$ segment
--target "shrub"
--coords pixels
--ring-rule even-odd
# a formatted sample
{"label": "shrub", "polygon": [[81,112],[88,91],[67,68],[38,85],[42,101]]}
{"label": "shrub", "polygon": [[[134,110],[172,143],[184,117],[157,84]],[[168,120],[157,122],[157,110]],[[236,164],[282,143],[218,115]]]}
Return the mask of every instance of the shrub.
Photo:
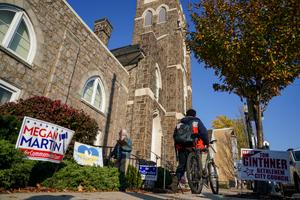
{"label": "shrub", "polygon": [[[10,102],[0,106],[0,115],[10,115],[14,116],[21,122],[25,116],[31,117],[39,119],[56,124],[75,131],[75,134],[69,147],[66,157],[68,158],[72,157],[74,141],[76,141],[88,144],[92,144],[98,132],[98,126],[95,120],[92,119],[81,110],[77,110],[65,104],[62,104],[60,100],[52,100],[48,98],[36,96],[25,100],[21,99],[16,103]],[[12,131],[12,134],[17,132]]]}
{"label": "shrub", "polygon": [[0,169],[9,169],[15,163],[19,163],[23,161],[24,155],[23,153],[16,149],[15,150],[15,145],[12,144],[8,141],[1,139],[0,142]]}
{"label": "shrub", "polygon": [[0,140],[0,187],[2,187],[6,189],[11,188],[15,188],[24,187],[28,185],[31,170],[35,163],[35,161],[26,160],[24,159],[25,155],[17,149],[15,149],[15,145],[9,143],[11,142],[4,140]]}
{"label": "shrub", "polygon": [[[25,156],[20,151],[16,151],[15,147],[16,142],[22,122],[23,121],[19,120],[14,116],[6,116],[0,115],[0,139],[6,140],[5,145],[1,146],[0,161],[0,169],[6,169],[5,174],[9,177],[13,176],[15,170],[21,170],[17,168],[19,167],[14,166],[14,171],[10,168],[12,168],[12,163],[22,163]],[[29,174],[29,182],[26,181],[25,185],[29,185],[34,186],[47,178],[52,176],[55,171],[62,166],[58,164],[54,163],[39,161],[31,161],[32,165],[29,169],[33,168]],[[26,179],[28,179],[28,174],[26,174]],[[6,183],[7,187],[10,186]],[[29,160],[24,162],[30,162]],[[7,175],[8,172],[11,175]],[[6,179],[10,180],[11,178]],[[3,170],[2,176],[4,172]]]}
{"label": "shrub", "polygon": [[6,140],[13,144],[16,144],[16,141],[18,137],[19,132],[22,122],[19,120],[14,116],[6,116],[0,115],[0,139]]}
{"label": "shrub", "polygon": [[141,188],[142,184],[141,174],[139,172],[136,168],[131,165],[129,165],[127,171],[127,173],[125,177],[126,181],[126,187],[129,189],[137,189]]}
{"label": "shrub", "polygon": [[65,166],[65,165],[63,162],[58,164],[56,163],[49,162],[45,161],[37,161],[35,165],[33,167],[30,174],[29,185],[32,186],[36,186],[37,183],[41,183],[48,178],[53,176],[54,173]]}
{"label": "shrub", "polygon": [[119,186],[119,173],[117,168],[98,167],[86,166],[81,166],[77,164],[73,161],[64,161],[65,166],[58,171],[51,177],[45,180],[42,184],[47,187],[55,188],[61,190],[65,189],[72,190],[76,190],[80,185],[83,189],[87,191],[100,190],[116,190]]}

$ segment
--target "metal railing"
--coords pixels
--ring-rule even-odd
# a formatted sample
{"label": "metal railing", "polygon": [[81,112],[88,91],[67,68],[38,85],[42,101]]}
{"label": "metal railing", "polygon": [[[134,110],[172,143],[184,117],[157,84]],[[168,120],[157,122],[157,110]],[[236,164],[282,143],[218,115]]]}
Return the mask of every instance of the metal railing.
{"label": "metal railing", "polygon": [[[166,174],[166,170],[167,170],[172,174],[174,175],[175,174],[174,169],[175,169],[173,163],[172,163],[164,158],[151,151],[150,150],[151,154],[154,154],[156,159],[155,161],[152,161],[148,159],[142,158],[136,155],[131,153],[129,159],[128,157],[129,163],[129,165],[134,166],[138,171],[140,165],[145,165],[154,166],[158,167],[158,165],[157,164],[160,159],[161,168],[162,166],[164,169],[164,184],[163,188],[165,189]],[[103,162],[104,166],[112,166],[112,161],[110,156],[112,151],[114,147],[110,146],[99,146],[97,147],[102,148],[102,150]]]}
{"label": "metal railing", "polygon": [[[136,155],[131,153],[129,158],[130,162],[133,166],[137,166],[135,165],[138,164],[157,166],[158,161],[161,160],[162,167],[164,167],[168,169],[169,171],[173,171],[174,167],[172,163],[171,162],[164,159],[162,157],[151,151],[150,152],[155,155],[156,161],[152,161],[144,158],[142,158]],[[113,150],[114,147],[112,146],[98,146],[96,147],[102,148],[102,154],[104,162],[104,165],[108,164],[108,161],[111,161],[110,155]]]}
{"label": "metal railing", "polygon": [[[98,146],[96,147],[102,148],[102,154],[103,158],[104,166],[111,166],[111,163],[112,161],[110,156],[114,148],[115,147],[109,146]],[[138,169],[139,164],[141,159],[137,156],[131,153],[129,159],[128,157],[129,163],[129,165],[135,166]]]}

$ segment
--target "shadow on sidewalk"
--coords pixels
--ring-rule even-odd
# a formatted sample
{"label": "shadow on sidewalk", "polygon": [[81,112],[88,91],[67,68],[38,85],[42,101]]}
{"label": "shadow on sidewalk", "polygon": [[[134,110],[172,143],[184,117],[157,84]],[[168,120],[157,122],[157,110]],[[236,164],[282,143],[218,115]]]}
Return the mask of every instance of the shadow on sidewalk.
{"label": "shadow on sidewalk", "polygon": [[258,195],[252,192],[248,192],[250,193],[240,193],[232,195],[233,194],[229,194],[223,195],[227,198],[234,198],[247,199],[251,200],[254,199],[258,200],[256,199],[272,200],[281,200],[282,198],[273,197],[273,196],[268,197],[268,196],[261,197]]}
{"label": "shadow on sidewalk", "polygon": [[36,195],[38,196],[34,196],[24,199],[27,200],[69,200],[73,198],[75,196],[69,195]]}
{"label": "shadow on sidewalk", "polygon": [[[215,194],[208,192],[204,192],[206,193],[202,193],[199,195],[197,195],[197,197],[201,197],[213,200],[224,199],[230,200],[235,199],[250,199],[248,200],[261,199],[256,196],[251,194],[229,194],[225,192],[220,192],[219,194]],[[273,200],[272,197],[271,200]],[[266,200],[265,197],[264,199]]]}
{"label": "shadow on sidewalk", "polygon": [[130,195],[131,195],[131,196],[145,200],[164,200],[167,198],[160,198],[145,194],[139,193],[128,192],[125,194]]}

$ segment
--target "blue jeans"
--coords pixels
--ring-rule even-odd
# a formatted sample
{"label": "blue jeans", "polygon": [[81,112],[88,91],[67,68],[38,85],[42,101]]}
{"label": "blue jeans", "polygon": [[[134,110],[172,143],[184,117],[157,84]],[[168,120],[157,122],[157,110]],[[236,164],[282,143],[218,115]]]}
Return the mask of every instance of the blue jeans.
{"label": "blue jeans", "polygon": [[178,158],[179,164],[176,170],[176,175],[179,181],[182,177],[183,177],[186,170],[187,159],[189,154],[189,151],[185,149],[182,149],[178,151]]}

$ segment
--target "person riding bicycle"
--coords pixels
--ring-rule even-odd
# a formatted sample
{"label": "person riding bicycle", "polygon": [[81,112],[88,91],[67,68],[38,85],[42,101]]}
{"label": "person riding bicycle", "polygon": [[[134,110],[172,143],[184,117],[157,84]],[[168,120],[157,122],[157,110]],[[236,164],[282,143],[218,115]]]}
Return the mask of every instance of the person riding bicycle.
{"label": "person riding bicycle", "polygon": [[[186,116],[180,120],[180,121],[177,125],[174,131],[174,136],[173,134],[174,140],[176,153],[179,163],[176,170],[176,175],[177,177],[179,182],[184,183],[185,183],[184,174],[186,169],[187,159],[190,152],[189,148],[195,147],[200,145],[200,149],[202,146],[202,148],[209,144],[208,135],[207,129],[206,128],[198,117],[196,117],[196,112],[194,109],[190,109],[186,112]],[[198,138],[198,142],[176,143],[175,138],[176,133],[181,125],[182,124],[187,124],[191,127],[192,133],[194,138]]]}

